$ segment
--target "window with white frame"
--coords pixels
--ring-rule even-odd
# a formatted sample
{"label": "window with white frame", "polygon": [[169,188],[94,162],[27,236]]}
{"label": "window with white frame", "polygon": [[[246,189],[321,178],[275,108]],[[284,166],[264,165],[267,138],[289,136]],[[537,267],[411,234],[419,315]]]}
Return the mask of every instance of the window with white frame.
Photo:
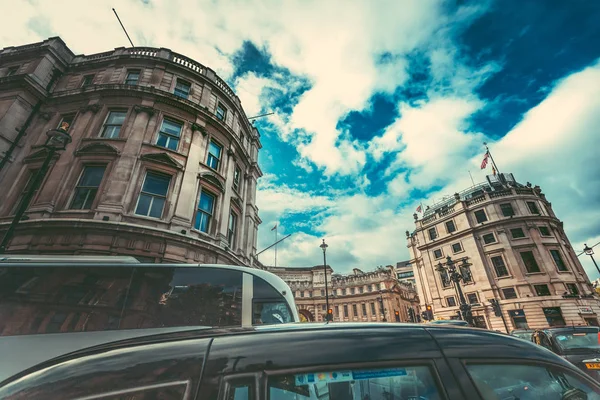
{"label": "window with white frame", "polygon": [[118,138],[120,133],[121,128],[126,118],[127,112],[123,110],[109,111],[107,117],[103,126],[102,131],[100,136],[104,138]]}
{"label": "window with white frame", "polygon": [[235,246],[236,231],[237,225],[237,215],[232,211],[231,210],[230,214],[228,226],[228,241],[231,248]]}
{"label": "window with white frame", "polygon": [[190,83],[186,81],[178,78],[174,89],[174,94],[179,97],[186,99],[188,99],[191,87]]}
{"label": "window with white frame", "polygon": [[93,81],[94,77],[93,73],[92,75],[85,75],[82,80],[81,87],[85,87],[91,85]]}
{"label": "window with white frame", "polygon": [[159,132],[156,144],[159,146],[170,149],[176,151],[180,140],[182,128],[182,124],[173,120],[165,118],[162,122]]}
{"label": "window with white frame", "polygon": [[74,192],[73,198],[71,202],[70,209],[91,209],[94,200],[103,177],[106,167],[102,165],[103,166],[85,166],[79,179]]}
{"label": "window with white frame", "polygon": [[239,191],[241,178],[241,169],[236,165],[234,170],[233,183],[233,188],[237,191]]}
{"label": "window with white frame", "polygon": [[171,176],[160,173],[148,171],[146,174],[138,200],[135,213],[141,215],[156,218],[161,218],[164,210],[171,178]]}
{"label": "window with white frame", "polygon": [[214,170],[218,170],[221,159],[222,151],[222,147],[214,141],[212,139],[209,144],[208,156],[207,157],[207,165]]}
{"label": "window with white frame", "polygon": [[127,75],[125,80],[125,84],[130,85],[137,85],[139,80],[140,74],[140,70],[127,70]]}
{"label": "window with white frame", "polygon": [[221,102],[218,102],[216,111],[216,115],[219,120],[223,121],[226,119],[227,109]]}
{"label": "window with white frame", "polygon": [[202,189],[200,196],[197,212],[195,224],[195,229],[205,233],[209,232],[211,222],[214,213],[215,199],[214,195]]}

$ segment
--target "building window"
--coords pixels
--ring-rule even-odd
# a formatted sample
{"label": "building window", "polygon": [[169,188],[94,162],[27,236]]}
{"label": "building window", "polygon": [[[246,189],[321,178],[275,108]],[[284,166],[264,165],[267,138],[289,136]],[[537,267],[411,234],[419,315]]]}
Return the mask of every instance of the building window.
{"label": "building window", "polygon": [[531,214],[538,214],[539,216],[540,212],[539,209],[536,203],[537,202],[527,202],[527,205],[529,210]]}
{"label": "building window", "polygon": [[155,218],[161,218],[166,200],[171,177],[166,175],[152,172],[147,172],[138,201],[135,213],[139,215],[148,216]]}
{"label": "building window", "polygon": [[353,287],[349,290],[351,290],[351,294],[355,294],[356,292],[355,288]]}
{"label": "building window", "polygon": [[362,315],[365,316],[367,315],[367,311],[366,304],[364,303],[361,304],[362,311]]}
{"label": "building window", "polygon": [[536,291],[537,296],[550,296],[551,294],[547,284],[542,284],[540,285],[534,285],[535,293]]}
{"label": "building window", "polygon": [[435,240],[437,237],[437,233],[435,228],[430,228],[428,231],[428,232],[430,239],[431,240]]}
{"label": "building window", "polygon": [[465,283],[469,283],[473,282],[472,275],[468,266],[466,267],[462,265],[458,265],[459,271],[463,277],[463,282]]}
{"label": "building window", "polygon": [[509,203],[503,203],[505,204],[500,204],[501,211],[504,217],[510,217],[515,215],[514,212],[514,210],[511,204]]}
{"label": "building window", "polygon": [[566,325],[563,317],[560,307],[549,307],[547,308],[543,308],[543,311],[549,326],[552,327],[556,326],[558,327],[562,327]]}
{"label": "building window", "polygon": [[236,229],[237,223],[237,216],[234,212],[230,212],[230,215],[228,229],[228,241],[231,248],[235,246]]}
{"label": "building window", "polygon": [[347,289],[345,288],[343,289],[342,290],[342,295],[346,295],[347,293]]}
{"label": "building window", "polygon": [[371,313],[372,315],[376,315],[376,312],[375,303],[371,302],[373,303],[370,303]]}
{"label": "building window", "polygon": [[456,231],[456,227],[454,223],[454,221],[450,220],[445,223],[446,227],[448,233],[452,233],[452,232]]}
{"label": "building window", "polygon": [[548,227],[544,226],[539,226],[538,229],[540,233],[541,236],[547,237],[552,236],[550,231]]}
{"label": "building window", "polygon": [[326,311],[326,306],[324,303],[321,308],[322,308],[322,311]]}
{"label": "building window", "polygon": [[300,297],[303,297],[301,298],[305,297],[305,292],[303,291],[300,292]]}
{"label": "building window", "polygon": [[511,230],[510,228],[511,235],[513,239],[524,238],[525,236],[525,234],[522,228],[512,228]]}
{"label": "building window", "polygon": [[478,304],[479,302],[477,293],[468,293],[467,295],[466,293],[467,300],[469,303],[470,304]]}
{"label": "building window", "polygon": [[219,102],[217,106],[216,113],[217,118],[222,121],[224,121],[226,117],[227,111],[227,110],[223,105],[223,104]]}
{"label": "building window", "polygon": [[540,272],[540,269],[532,251],[525,251],[520,253],[520,255],[522,259],[526,269],[528,273],[533,273]]}
{"label": "building window", "polygon": [[343,305],[344,317],[347,318],[349,317],[348,312],[348,307],[347,305]]}
{"label": "building window", "polygon": [[175,151],[177,150],[181,134],[182,124],[169,119],[163,119],[156,143],[159,146],[170,149]]}
{"label": "building window", "polygon": [[360,294],[364,293],[364,287],[360,286],[362,287],[359,287],[359,292]]}
{"label": "building window", "polygon": [[496,239],[493,233],[490,233],[483,235],[482,238],[485,244],[489,244],[496,243]]}
{"label": "building window", "polygon": [[20,68],[20,66],[11,66],[13,67],[9,67],[7,70],[6,76],[12,76],[16,74]]}
{"label": "building window", "polygon": [[308,292],[309,297],[312,297],[313,296],[313,292],[311,291]]}
{"label": "building window", "polygon": [[85,166],[76,187],[70,207],[72,209],[91,209],[94,200],[103,177],[105,170],[105,166]]}
{"label": "building window", "polygon": [[174,89],[174,94],[179,97],[186,99],[188,99],[189,93],[190,93],[191,85],[189,82],[179,79],[177,79],[176,85]]}
{"label": "building window", "polygon": [[91,85],[93,81],[94,77],[94,75],[85,75],[82,80],[81,87],[85,87]]}
{"label": "building window", "polygon": [[436,249],[436,251],[435,249],[433,253],[436,260],[437,259],[444,257],[443,256],[443,254],[441,249]]}
{"label": "building window", "polygon": [[456,306],[456,300],[454,296],[448,296],[450,297],[446,297],[446,302],[448,307],[452,307]]}
{"label": "building window", "polygon": [[517,298],[517,294],[514,288],[503,288],[502,291],[503,295],[505,299],[513,299]]}
{"label": "building window", "polygon": [[[29,170],[26,174],[27,180],[12,209],[11,214],[12,215],[16,214],[23,198],[31,189],[38,171],[37,169],[33,170]],[[39,185],[35,190],[30,199],[30,204],[32,204],[39,190]]]}
{"label": "building window", "polygon": [[57,128],[62,129],[68,132],[72,124],[75,117],[75,114],[70,114],[68,115],[63,115],[61,118],[60,122],[57,127]]}
{"label": "building window", "polygon": [[335,307],[335,314],[339,319],[340,314],[339,313],[339,307],[337,304]]}
{"label": "building window", "polygon": [[563,260],[559,250],[553,249],[551,250],[550,251],[551,255],[559,271],[563,271],[564,272],[569,271],[566,265]]}
{"label": "building window", "polygon": [[241,171],[239,167],[236,165],[234,170],[233,183],[233,187],[235,191],[239,191],[241,175]]}
{"label": "building window", "polygon": [[215,196],[205,191],[201,191],[200,200],[199,200],[195,224],[195,229],[207,233],[209,232],[210,224],[213,214],[214,210]]}
{"label": "building window", "polygon": [[101,137],[106,138],[119,138],[120,131],[126,117],[127,111],[110,111],[103,126]]}
{"label": "building window", "polygon": [[441,282],[443,287],[447,287],[451,286],[451,283],[449,275],[447,270],[445,268],[444,270],[440,272],[440,276]]}
{"label": "building window", "polygon": [[127,75],[125,80],[125,84],[130,85],[137,85],[139,80],[140,74],[140,70],[129,70],[128,72],[127,70]]}
{"label": "building window", "polygon": [[325,292],[322,288],[320,292],[321,294],[321,296],[325,296]]}
{"label": "building window", "polygon": [[478,223],[482,223],[488,220],[486,214],[484,210],[478,210],[474,212],[474,213],[476,220]]}
{"label": "building window", "polygon": [[211,168],[215,170],[218,170],[221,155],[222,151],[222,147],[215,142],[211,140],[209,146],[208,156],[207,161],[207,165]]}
{"label": "building window", "polygon": [[566,287],[570,295],[579,295],[579,290],[576,283],[565,283]]}
{"label": "building window", "polygon": [[498,278],[506,276],[510,275],[509,274],[507,268],[501,256],[493,256],[495,257],[491,257],[491,259],[496,275]]}
{"label": "building window", "polygon": [[462,247],[461,243],[456,243],[452,245],[453,254],[454,253],[458,253],[462,251],[463,250]]}

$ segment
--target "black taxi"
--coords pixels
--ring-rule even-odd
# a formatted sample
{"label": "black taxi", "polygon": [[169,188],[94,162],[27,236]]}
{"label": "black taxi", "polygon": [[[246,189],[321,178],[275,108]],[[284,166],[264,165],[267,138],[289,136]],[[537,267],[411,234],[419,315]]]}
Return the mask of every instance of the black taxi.
{"label": "black taxi", "polygon": [[0,383],[0,399],[31,399],[178,400],[183,399],[248,400],[268,399],[273,400],[303,399],[360,400],[522,399],[572,400],[577,399],[600,399],[600,386],[587,375],[559,356],[539,346],[510,336],[480,329],[426,324],[299,324],[192,330],[135,338],[88,348],[44,362]]}
{"label": "black taxi", "polygon": [[550,350],[569,361],[595,379],[600,382],[600,331],[598,327],[590,326],[564,326],[535,330],[531,337],[533,342]]}

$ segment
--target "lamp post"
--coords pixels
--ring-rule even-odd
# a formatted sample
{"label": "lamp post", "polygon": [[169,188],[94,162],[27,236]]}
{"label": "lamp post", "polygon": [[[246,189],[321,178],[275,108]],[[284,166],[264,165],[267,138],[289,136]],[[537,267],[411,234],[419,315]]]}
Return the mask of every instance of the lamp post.
{"label": "lamp post", "polygon": [[48,152],[42,165],[33,179],[32,185],[24,195],[18,207],[14,217],[4,236],[0,246],[0,254],[5,253],[8,245],[13,236],[18,224],[26,211],[33,196],[37,190],[46,174],[52,159],[57,151],[65,150],[67,145],[73,140],[67,132],[69,125],[65,123],[59,128],[50,130],[46,132],[47,138],[43,146]]}
{"label": "lamp post", "polygon": [[382,290],[379,290],[379,295],[380,295],[379,299],[381,311],[383,317],[382,321],[385,322],[387,322],[387,318],[386,318],[384,305],[383,303]]}
{"label": "lamp post", "polygon": [[595,266],[599,273],[600,273],[600,269],[593,256],[594,252],[592,248],[588,247],[587,244],[584,244],[584,249],[583,249],[585,254],[590,256]]}
{"label": "lamp post", "polygon": [[[326,308],[327,312],[329,310],[329,300],[328,293],[327,272],[326,251],[326,250],[328,246],[325,242],[324,238],[320,247],[323,251],[323,262],[324,272],[325,286]],[[330,318],[329,314],[327,313],[327,320],[331,319]]]}
{"label": "lamp post", "polygon": [[450,280],[454,282],[459,299],[460,304],[461,318],[473,326],[473,317],[471,313],[471,306],[466,301],[460,285],[460,280],[464,281],[470,279],[470,274],[469,270],[470,264],[467,263],[466,258],[462,261],[460,268],[462,272],[458,271],[454,262],[448,255],[445,267],[440,261],[437,266],[436,270],[441,273],[447,270]]}

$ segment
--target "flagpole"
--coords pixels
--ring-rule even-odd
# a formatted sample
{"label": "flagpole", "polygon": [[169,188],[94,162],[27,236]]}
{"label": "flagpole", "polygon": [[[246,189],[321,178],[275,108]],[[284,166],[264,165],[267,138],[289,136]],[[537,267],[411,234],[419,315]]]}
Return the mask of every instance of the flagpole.
{"label": "flagpole", "polygon": [[487,153],[488,153],[493,166],[498,174],[500,174],[500,172],[493,158],[493,157],[490,152],[486,142],[484,142],[484,144],[486,148]]}
{"label": "flagpole", "polygon": [[276,241],[275,250],[275,261],[274,266],[277,267],[277,248],[278,230],[278,222],[275,227],[275,243]]}

